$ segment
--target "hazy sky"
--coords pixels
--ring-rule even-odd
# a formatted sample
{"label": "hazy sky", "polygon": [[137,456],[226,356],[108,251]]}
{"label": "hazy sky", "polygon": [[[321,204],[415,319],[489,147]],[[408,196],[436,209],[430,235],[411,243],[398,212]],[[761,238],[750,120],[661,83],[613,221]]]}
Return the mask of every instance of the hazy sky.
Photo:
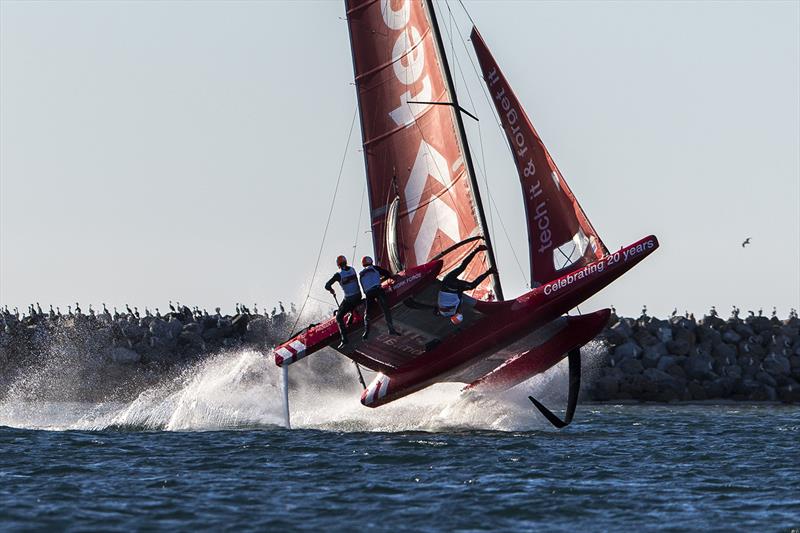
{"label": "hazy sky", "polygon": [[[65,306],[73,301],[167,308],[167,299],[203,306],[302,301],[310,281],[343,154],[344,174],[312,296],[330,301],[322,286],[340,252],[350,255],[358,235],[357,257],[372,251],[366,209],[358,216],[365,181],[358,126],[348,147],[346,141],[356,104],[348,36],[342,2],[2,2],[0,13],[0,303],[23,308],[32,300]],[[733,303],[745,310],[777,305],[782,315],[800,304],[800,6],[799,2],[465,2],[472,16],[583,207],[611,250],[654,232],[662,248],[582,307],[583,311],[613,304],[624,313],[637,313],[643,303],[658,313],[688,309],[700,314],[714,304],[726,315]],[[440,2],[439,23],[458,34],[448,46],[462,104],[480,117],[480,124],[466,119],[475,162],[488,172],[492,232],[507,298],[524,292],[527,275],[527,242],[520,188],[511,157],[462,44],[470,28],[458,1],[450,1],[455,21]],[[753,238],[749,248],[739,246],[745,237]]]}

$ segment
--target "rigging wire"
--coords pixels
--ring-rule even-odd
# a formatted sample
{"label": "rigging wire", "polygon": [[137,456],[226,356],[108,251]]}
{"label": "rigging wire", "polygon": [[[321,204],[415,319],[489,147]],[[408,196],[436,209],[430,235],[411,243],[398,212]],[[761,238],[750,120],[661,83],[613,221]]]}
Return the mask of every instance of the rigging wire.
{"label": "rigging wire", "polygon": [[299,312],[291,329],[292,333],[289,338],[294,337],[297,325],[300,319],[310,297],[318,271],[320,261],[330,224],[336,200],[351,139],[358,113],[357,107],[354,111],[344,151],[340,165],[332,199],[323,235],[321,240],[315,265],[311,280],[309,284],[308,291]]}
{"label": "rigging wire", "polygon": [[363,211],[364,201],[366,193],[366,187],[362,189],[362,195],[360,203],[358,221],[356,226],[356,230],[353,248],[352,260],[355,261],[356,255],[356,251],[358,243],[360,232],[360,227]]}
{"label": "rigging wire", "polygon": [[[496,212],[502,229],[523,279],[527,281],[526,286],[530,289],[532,282],[525,273],[518,258],[516,250],[511,240],[489,186],[488,175],[485,166],[485,155],[482,131],[478,122],[478,133],[483,165],[477,164],[478,169],[483,176],[490,203],[494,210],[490,209],[490,219],[494,227],[492,212]],[[465,41],[461,36],[461,30],[449,5],[449,0],[444,0],[452,21],[455,23],[457,31],[452,34],[448,33],[448,37],[453,43],[453,34],[458,34],[470,62],[477,77],[482,81],[482,77],[477,71]],[[469,90],[465,75],[457,56],[453,54],[457,69],[462,78],[472,108],[478,112]],[[494,118],[503,138],[503,144],[508,148],[509,152],[514,157],[498,118],[495,114],[491,113]],[[487,90],[483,83],[479,83],[490,109],[494,107],[487,93]],[[474,24],[470,15],[464,7],[466,13],[470,20]],[[448,27],[444,26],[446,32]],[[460,2],[463,8],[463,2]]]}

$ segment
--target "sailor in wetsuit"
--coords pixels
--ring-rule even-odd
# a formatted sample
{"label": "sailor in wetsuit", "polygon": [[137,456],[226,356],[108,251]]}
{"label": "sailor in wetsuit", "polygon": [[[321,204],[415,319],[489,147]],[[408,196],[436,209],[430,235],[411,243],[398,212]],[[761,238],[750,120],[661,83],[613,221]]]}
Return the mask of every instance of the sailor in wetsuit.
{"label": "sailor in wetsuit", "polygon": [[451,271],[443,278],[438,296],[438,304],[437,313],[441,316],[450,318],[455,325],[461,322],[459,311],[463,292],[475,289],[487,277],[497,271],[493,268],[488,270],[470,282],[465,281],[458,278],[466,269],[475,256],[482,251],[488,250],[485,245],[481,245],[468,255],[459,266]]}
{"label": "sailor in wetsuit", "polygon": [[390,272],[374,264],[372,258],[365,255],[362,259],[363,270],[359,273],[360,283],[365,295],[366,307],[365,311],[363,339],[367,339],[369,335],[370,326],[368,318],[370,304],[376,300],[384,314],[388,328],[389,333],[393,335],[400,335],[394,327],[390,309],[387,304],[385,294],[381,286],[381,280],[394,278]]}
{"label": "sailor in wetsuit", "polygon": [[332,287],[334,283],[338,282],[342,288],[344,294],[344,298],[340,304],[335,317],[340,333],[341,341],[338,347],[340,349],[348,343],[347,339],[343,317],[349,312],[353,311],[356,306],[361,302],[362,297],[357,274],[354,268],[347,265],[347,260],[344,255],[337,256],[337,265],[340,270],[333,275],[325,285],[325,289],[335,296],[336,294]]}

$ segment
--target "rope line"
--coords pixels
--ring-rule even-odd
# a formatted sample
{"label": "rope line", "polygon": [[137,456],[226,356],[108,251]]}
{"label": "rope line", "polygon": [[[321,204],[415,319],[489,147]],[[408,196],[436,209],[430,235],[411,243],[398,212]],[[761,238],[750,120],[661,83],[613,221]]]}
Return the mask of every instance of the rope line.
{"label": "rope line", "polygon": [[358,111],[357,108],[353,114],[345,148],[342,158],[331,203],[317,257],[311,280],[309,284],[308,291],[298,314],[292,327],[292,333],[290,338],[294,336],[297,325],[301,317],[309,299],[318,271],[320,261],[333,213],[334,208],[349,147]]}

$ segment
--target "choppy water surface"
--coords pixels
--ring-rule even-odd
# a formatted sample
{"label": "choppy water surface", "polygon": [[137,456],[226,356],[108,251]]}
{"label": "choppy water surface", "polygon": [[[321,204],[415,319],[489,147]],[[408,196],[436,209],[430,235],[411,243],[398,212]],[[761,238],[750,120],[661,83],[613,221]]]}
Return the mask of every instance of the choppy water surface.
{"label": "choppy water surface", "polygon": [[374,411],[358,406],[356,390],[334,391],[296,385],[292,397],[294,430],[280,429],[280,407],[273,372],[254,353],[205,363],[179,380],[143,392],[133,403],[92,405],[33,401],[11,396],[0,402],[0,529],[48,527],[85,529],[172,528],[257,529],[287,527],[342,530],[357,527],[384,530],[480,529],[617,530],[622,528],[727,529],[775,530],[800,527],[800,408],[777,405],[692,405],[686,406],[582,405],[572,426],[559,432],[548,428],[523,397],[532,388],[545,395],[553,384],[541,380],[494,400],[458,400],[457,387],[439,387]]}

